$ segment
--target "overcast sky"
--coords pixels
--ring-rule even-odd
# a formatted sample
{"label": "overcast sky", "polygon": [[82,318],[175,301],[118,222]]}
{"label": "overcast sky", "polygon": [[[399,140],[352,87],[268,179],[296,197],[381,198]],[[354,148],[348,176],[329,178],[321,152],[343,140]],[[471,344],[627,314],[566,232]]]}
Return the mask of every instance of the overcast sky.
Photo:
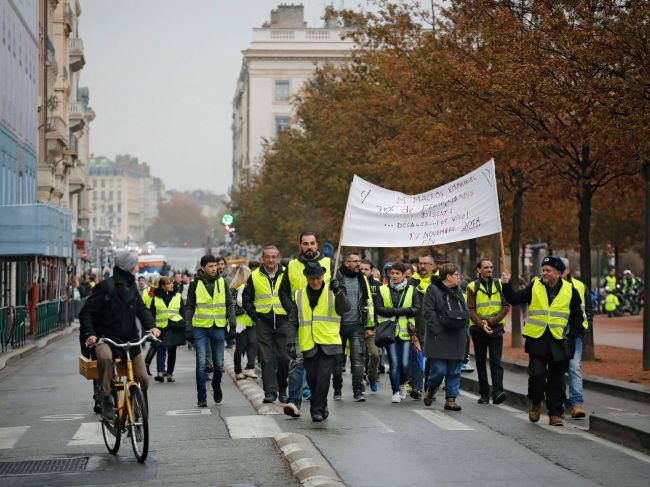
{"label": "overcast sky", "polygon": [[[161,177],[168,189],[206,189],[226,194],[232,179],[231,103],[241,64],[241,51],[247,47],[252,37],[252,29],[270,18],[270,10],[282,2],[274,0],[81,0],[82,14],[79,20],[79,30],[84,43],[86,64],[81,73],[80,85],[90,88],[90,104],[97,116],[90,126],[90,151],[113,159],[116,154],[128,153],[151,164],[153,175]],[[320,26],[325,5],[352,7],[359,4],[360,0],[303,0],[307,24]]]}

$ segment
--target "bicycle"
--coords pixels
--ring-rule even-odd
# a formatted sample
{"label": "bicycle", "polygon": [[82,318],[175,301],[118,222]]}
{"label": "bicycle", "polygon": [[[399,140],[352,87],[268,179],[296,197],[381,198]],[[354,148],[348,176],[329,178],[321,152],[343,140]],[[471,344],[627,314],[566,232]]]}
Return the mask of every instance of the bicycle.
{"label": "bicycle", "polygon": [[[149,339],[159,341],[152,334],[147,334],[135,342],[117,343],[110,339],[105,337],[100,338],[93,346],[105,343],[124,350],[126,354],[126,364],[121,363],[118,359],[114,361],[114,375],[111,385],[111,391],[115,404],[114,418],[110,420],[101,418],[103,440],[110,454],[117,454],[120,447],[122,433],[127,432],[130,437],[134,454],[139,463],[144,463],[148,454],[149,439],[148,418],[148,408],[140,385],[134,378],[130,349],[140,345]],[[80,372],[87,378],[98,378],[98,372],[96,368],[96,361],[86,361],[84,366],[80,357]],[[94,363],[95,374],[91,371]]]}

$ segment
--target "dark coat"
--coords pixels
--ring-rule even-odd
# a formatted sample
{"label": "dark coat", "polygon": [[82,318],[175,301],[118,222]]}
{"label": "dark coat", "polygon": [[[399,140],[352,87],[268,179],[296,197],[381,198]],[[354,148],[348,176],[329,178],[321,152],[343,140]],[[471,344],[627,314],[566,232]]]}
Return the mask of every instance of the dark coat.
{"label": "dark coat", "polygon": [[[184,320],[176,322],[169,320],[168,321],[167,327],[161,329],[161,335],[162,345],[167,348],[171,348],[184,345],[185,343],[185,324]],[[154,292],[154,299],[151,300],[150,311],[155,321],[156,315],[155,298],[157,297],[162,299],[164,303],[168,306],[171,301],[177,293],[176,291],[166,292],[161,288],[157,288]],[[180,313],[183,317],[183,305],[181,305]]]}
{"label": "dark coat", "polygon": [[[453,360],[463,360],[465,355],[469,315],[460,287],[447,288],[437,276],[433,276],[424,297],[421,316],[426,330],[423,352],[426,358]],[[445,308],[447,295],[451,302],[464,310],[467,316],[464,327],[457,329],[448,328],[443,325],[440,315]]]}
{"label": "dark coat", "polygon": [[287,333],[287,317],[293,307],[293,303],[290,295],[286,290],[285,281],[288,281],[288,275],[285,268],[279,265],[274,278],[270,278],[264,265],[261,265],[259,269],[262,274],[267,277],[273,290],[278,279],[282,279],[279,290],[278,295],[283,308],[287,313],[286,315],[277,314],[272,310],[268,313],[257,313],[254,303],[255,295],[255,289],[252,274],[248,279],[242,295],[242,306],[245,311],[258,326],[266,326],[283,333]]}
{"label": "dark coat", "polygon": [[155,321],[139,295],[134,276],[129,273],[116,268],[113,276],[96,285],[79,314],[80,326],[80,337],[83,341],[90,336],[100,337],[104,336],[119,342],[134,341],[138,340],[140,336],[136,323],[136,315],[144,329],[148,330],[154,327]]}

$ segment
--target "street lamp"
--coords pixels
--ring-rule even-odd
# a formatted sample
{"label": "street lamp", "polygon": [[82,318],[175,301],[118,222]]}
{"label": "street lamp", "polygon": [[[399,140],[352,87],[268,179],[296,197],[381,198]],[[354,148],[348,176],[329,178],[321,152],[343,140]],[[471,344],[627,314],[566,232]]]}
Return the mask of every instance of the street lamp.
{"label": "street lamp", "polygon": [[[647,284],[650,277],[650,160],[645,160],[642,166],[642,170],[645,180],[646,185],[645,204],[645,239],[644,262],[644,279],[646,292],[644,293],[647,297]],[[650,370],[650,311],[644,296],[643,329],[643,370]]]}

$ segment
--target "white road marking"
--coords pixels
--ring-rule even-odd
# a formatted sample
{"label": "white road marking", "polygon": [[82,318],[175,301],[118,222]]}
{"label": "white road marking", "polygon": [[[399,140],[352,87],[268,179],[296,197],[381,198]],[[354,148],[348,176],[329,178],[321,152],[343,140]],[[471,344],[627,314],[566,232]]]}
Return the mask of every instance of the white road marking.
{"label": "white road marking", "polygon": [[0,449],[10,449],[14,447],[17,442],[22,436],[31,426],[19,426],[17,427],[4,427],[0,428]]}
{"label": "white road marking", "polygon": [[450,417],[446,414],[440,411],[434,410],[419,410],[412,410],[417,414],[442,429],[453,431],[473,431],[473,428],[457,420]]}
{"label": "white road marking", "polygon": [[57,414],[53,415],[44,416],[39,419],[42,421],[55,422],[62,421],[71,421],[84,419],[87,416],[83,414]]}
{"label": "white road marking", "polygon": [[91,423],[82,423],[71,440],[68,442],[68,446],[91,445],[104,444],[101,425],[100,421],[96,421]]}
{"label": "white road marking", "polygon": [[502,404],[496,405],[494,406],[510,413],[518,414],[521,413],[521,410],[507,405]]}
{"label": "white road marking", "polygon": [[212,414],[210,409],[206,408],[199,409],[174,410],[165,411],[167,416],[191,416],[204,415],[208,415]]}
{"label": "white road marking", "polygon": [[611,410],[619,412],[624,412],[627,410],[623,409],[614,407],[605,407],[605,409]]}
{"label": "white road marking", "polygon": [[376,417],[367,411],[363,410],[365,411],[361,411],[362,414],[366,415],[369,419],[371,423],[379,429],[381,433],[394,433],[395,431],[393,430],[384,423],[381,421]]}
{"label": "white road marking", "polygon": [[478,395],[464,391],[460,391],[460,395],[466,397],[477,400],[479,397],[479,395]]}
{"label": "white road marking", "polygon": [[277,424],[274,419],[268,416],[256,415],[254,416],[235,416],[225,418],[230,434],[231,438],[235,439],[248,438],[258,438],[273,437],[283,432]]}

